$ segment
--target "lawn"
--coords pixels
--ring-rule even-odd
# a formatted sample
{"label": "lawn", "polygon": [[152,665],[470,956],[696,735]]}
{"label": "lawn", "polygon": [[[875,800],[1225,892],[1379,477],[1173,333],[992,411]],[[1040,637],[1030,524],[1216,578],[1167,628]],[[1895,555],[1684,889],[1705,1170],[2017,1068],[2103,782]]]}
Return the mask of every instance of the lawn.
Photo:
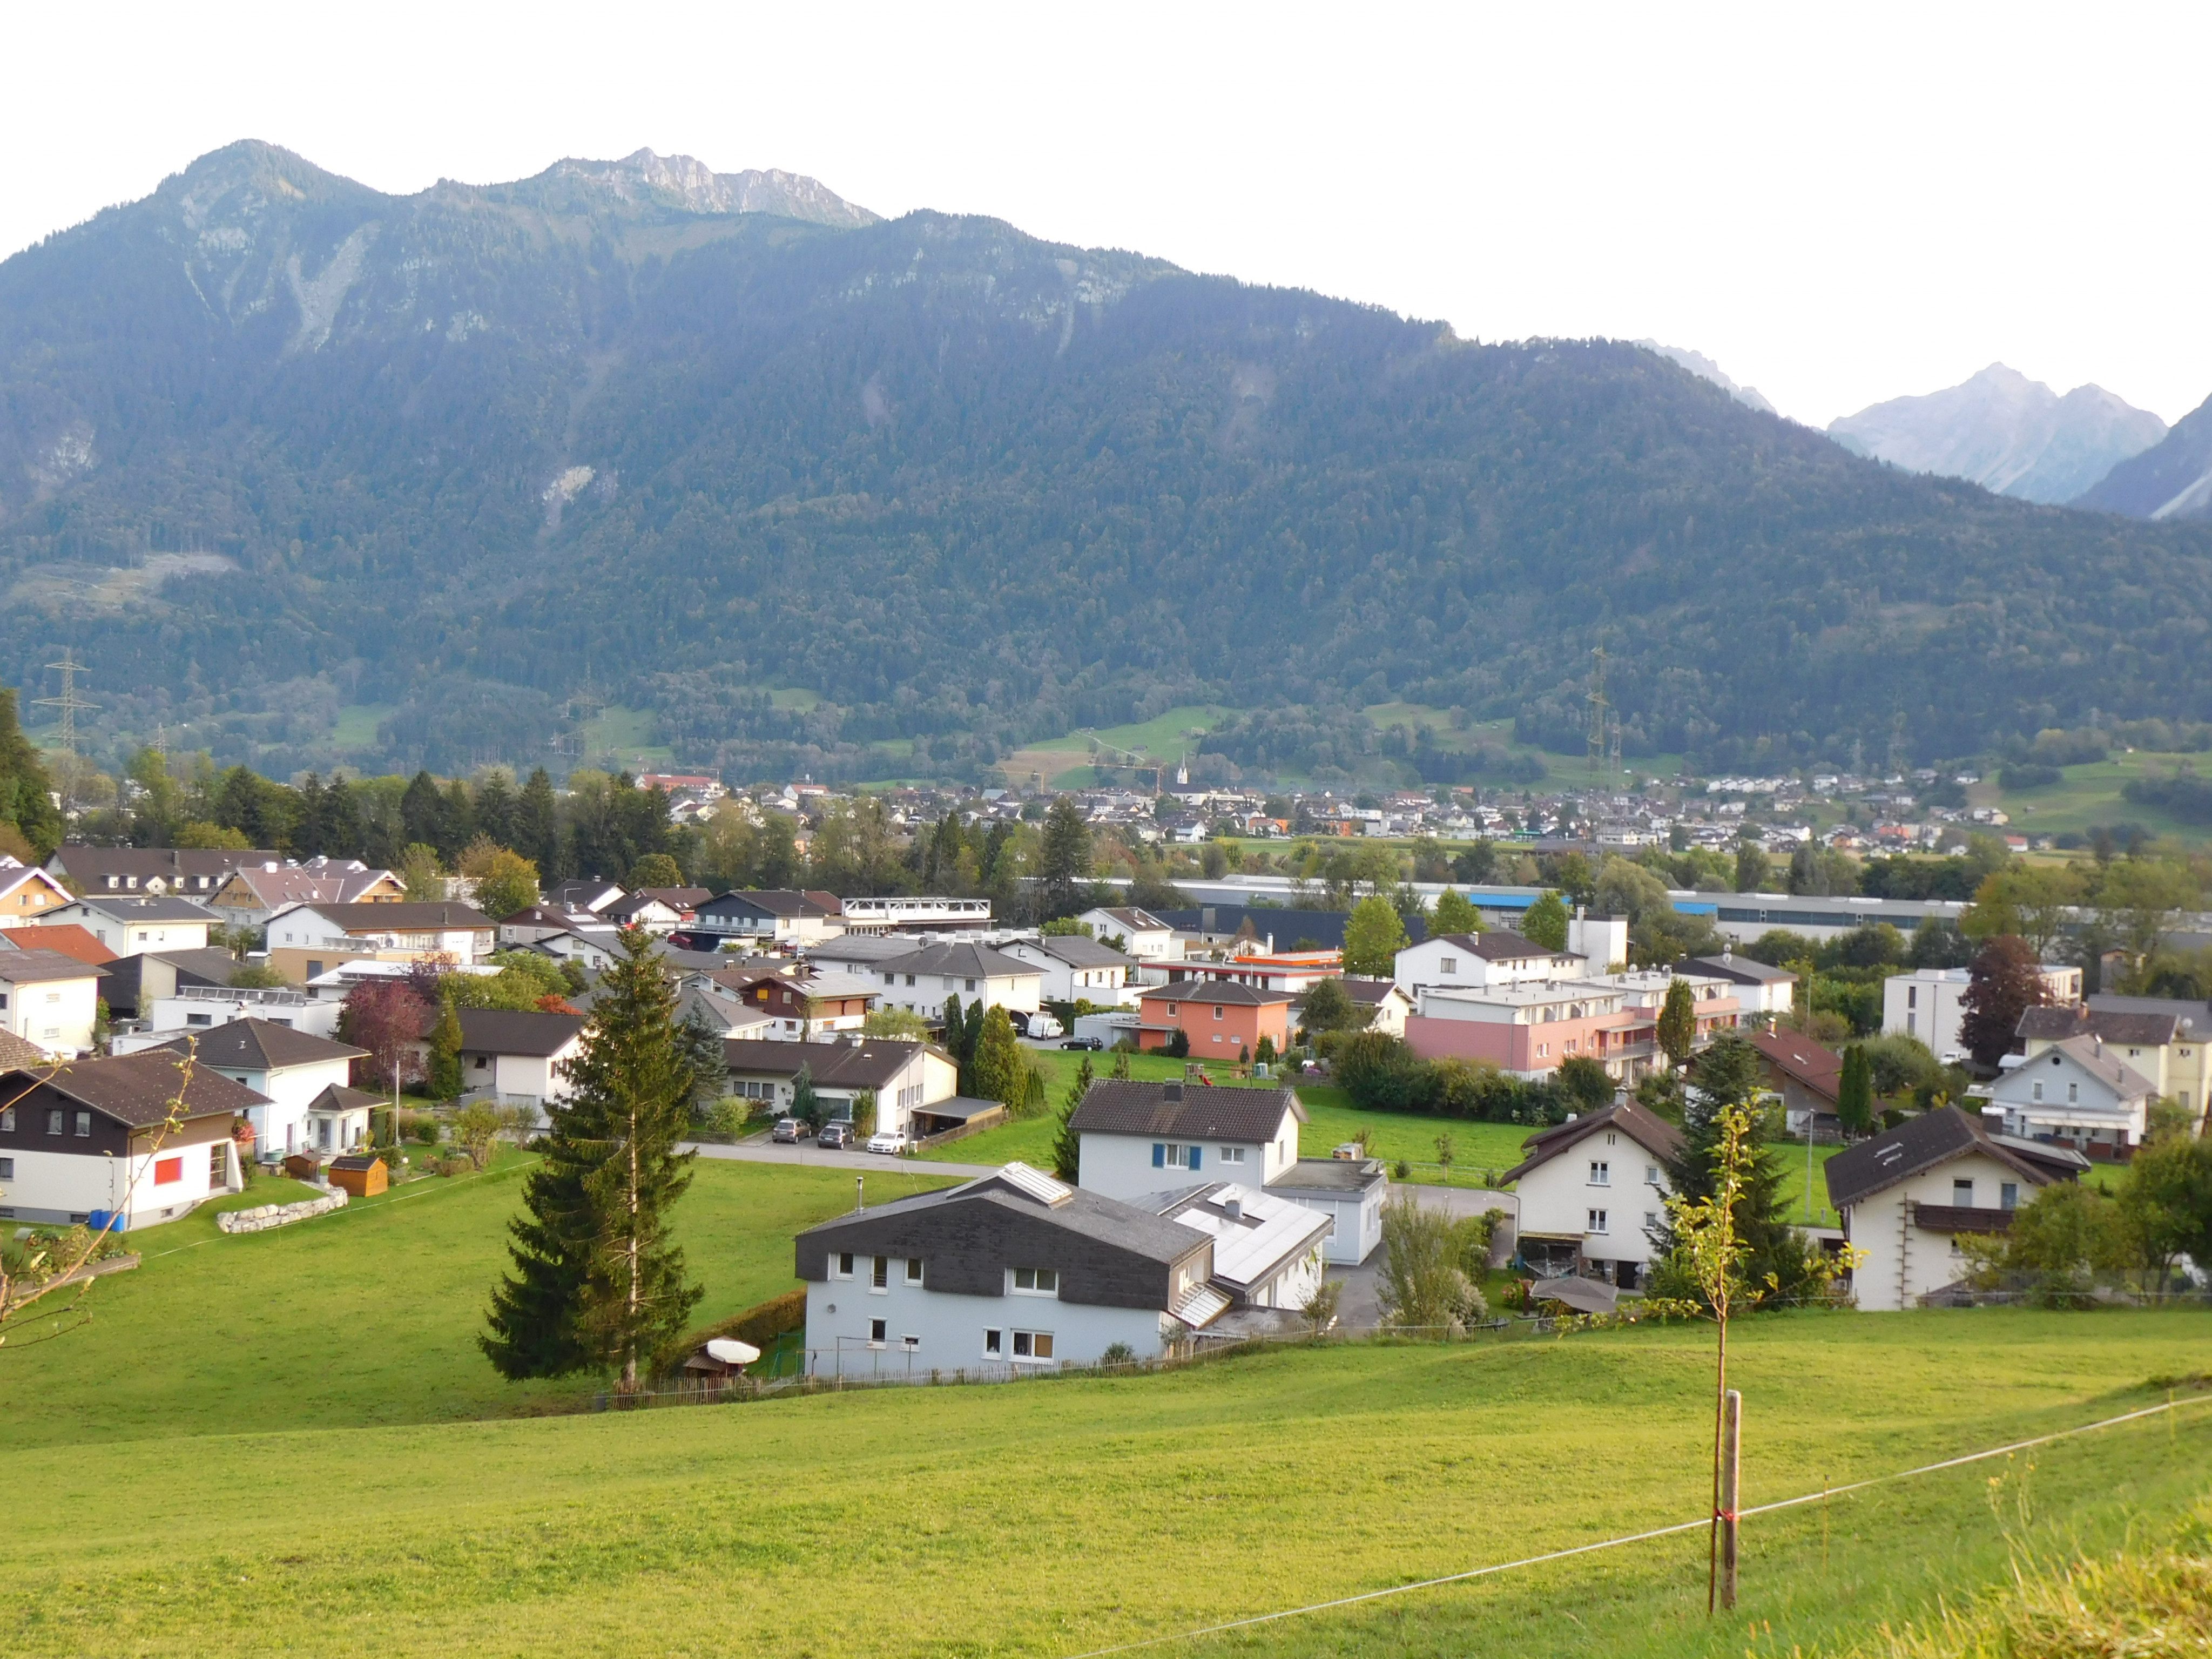
{"label": "lawn", "polygon": [[2010,818],[2010,831],[2029,836],[2085,831],[2093,826],[2132,823],[2186,844],[2197,844],[2208,839],[2205,827],[2183,822],[2160,808],[2128,800],[2122,792],[2127,783],[2138,778],[2170,776],[2179,765],[2200,763],[2203,757],[2138,751],[2116,754],[2105,762],[2064,767],[2058,783],[2025,790],[2002,790],[1994,770],[1968,793],[1974,804],[2000,805]]}
{"label": "lawn", "polygon": [[[307,1410],[268,1430],[234,1404],[216,1437],[136,1444],[91,1423],[65,1443],[12,1447],[0,1588],[0,1649],[14,1656],[293,1654],[1077,1655],[1212,1621],[1391,1586],[1699,1516],[1710,1499],[1711,1333],[1684,1326],[1504,1344],[1295,1348],[1161,1375],[925,1391],[866,1391],[633,1414],[337,1427]],[[2159,1528],[2212,1486],[2212,1407],[1747,1522],[1742,1610],[1707,1623],[1701,1532],[1159,1650],[1162,1653],[1641,1655],[1826,1652],[2002,1575],[2014,1548],[2113,1542],[2130,1522]],[[1746,1395],[1745,1503],[1750,1506],[2128,1410],[2165,1396],[2147,1378],[2202,1369],[2212,1315],[1984,1312],[1776,1316],[1738,1326],[1730,1376]],[[53,1350],[19,1356],[13,1401],[51,1387]],[[177,1372],[156,1354],[141,1363],[184,1407],[210,1382]]]}
{"label": "lawn", "polygon": [[[7,1392],[0,1426],[9,1445],[428,1422],[534,1409],[590,1391],[589,1381],[513,1386],[498,1378],[474,1345],[488,1291],[505,1267],[504,1224],[517,1205],[525,1156],[511,1153],[483,1176],[421,1180],[303,1224],[259,1234],[222,1236],[210,1210],[129,1236],[144,1265],[100,1281],[88,1301],[93,1322],[64,1338],[0,1360]],[[702,1159],[675,1219],[693,1278],[707,1290],[696,1317],[702,1322],[743,1310],[793,1285],[791,1238],[797,1231],[852,1206],[852,1179],[845,1173]],[[871,1200],[945,1183],[917,1169],[872,1171]],[[309,1189],[264,1179],[228,1206],[290,1201]]]}

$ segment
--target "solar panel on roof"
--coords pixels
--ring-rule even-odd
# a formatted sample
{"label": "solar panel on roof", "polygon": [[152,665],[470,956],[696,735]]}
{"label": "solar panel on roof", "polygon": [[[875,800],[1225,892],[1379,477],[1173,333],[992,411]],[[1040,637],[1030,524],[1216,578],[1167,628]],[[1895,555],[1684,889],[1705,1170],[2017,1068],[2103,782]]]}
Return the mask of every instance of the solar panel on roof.
{"label": "solar panel on roof", "polygon": [[1053,1177],[1024,1163],[1016,1161],[1006,1164],[999,1173],[1001,1178],[1024,1193],[1049,1205],[1056,1205],[1072,1197],[1073,1188]]}

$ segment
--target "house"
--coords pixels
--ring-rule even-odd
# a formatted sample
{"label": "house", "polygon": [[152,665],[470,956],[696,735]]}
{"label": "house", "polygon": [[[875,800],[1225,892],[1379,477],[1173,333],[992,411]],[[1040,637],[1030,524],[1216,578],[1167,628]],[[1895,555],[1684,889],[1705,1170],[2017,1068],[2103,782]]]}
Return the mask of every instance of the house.
{"label": "house", "polygon": [[494,952],[498,924],[469,905],[456,902],[407,901],[399,902],[318,903],[296,905],[279,912],[267,922],[267,944],[271,963],[296,982],[313,979],[345,957],[364,956],[417,960],[438,956],[464,965],[481,963]]}
{"label": "house", "polygon": [[791,1106],[799,1074],[805,1070],[825,1116],[852,1117],[854,1102],[866,1091],[875,1094],[877,1129],[915,1139],[959,1127],[972,1115],[972,1104],[958,1102],[958,1066],[949,1053],[934,1044],[908,1040],[872,1038],[811,1043],[738,1038],[725,1041],[724,1050],[731,1093],[781,1111]]}
{"label": "house", "polygon": [[1439,934],[1404,948],[1396,956],[1393,978],[1409,1000],[1418,1003],[1418,993],[1424,988],[1489,988],[1546,983],[1581,976],[1590,971],[1590,963],[1580,956],[1538,945],[1518,933],[1501,929],[1478,933]]}
{"label": "house", "polygon": [[98,985],[108,970],[56,951],[30,949],[0,952],[0,1028],[36,1044],[42,1051],[58,1057],[73,1056],[92,1049],[99,1003]]}
{"label": "house", "polygon": [[1686,959],[1676,965],[1676,972],[1718,977],[1742,988],[1736,994],[1743,1011],[1753,1021],[1768,1023],[1792,1010],[1797,976],[1789,971],[1734,955],[1732,950],[1725,950],[1720,956]]}
{"label": "house", "polygon": [[459,1056],[464,1089],[537,1115],[550,1103],[567,1098],[571,1090],[564,1067],[581,1052],[588,1021],[586,1016],[542,1012],[460,1008],[456,1012],[461,1030]]}
{"label": "house", "polygon": [[386,1097],[333,1083],[308,1102],[305,1111],[303,1152],[318,1161],[325,1155],[353,1152],[369,1140],[372,1112],[386,1106]]}
{"label": "house", "polygon": [[2027,1057],[2032,1060],[2054,1044],[2076,1036],[2093,1036],[2149,1082],[2155,1096],[2172,1100],[2201,1120],[2212,1089],[2212,1020],[2202,1002],[2097,994],[2078,1007],[2039,1006],[2025,1010],[2016,1032]]}
{"label": "house", "polygon": [[73,897],[70,891],[47,871],[36,866],[25,866],[10,855],[0,855],[0,918],[15,926],[41,919],[69,904]]}
{"label": "house", "polygon": [[[173,994],[152,1000],[143,1013],[140,1047],[155,1034],[173,1034],[181,1030],[212,1029],[234,1019],[255,1018],[325,1038],[334,1037],[342,1005],[294,988],[216,987],[180,983]],[[133,1036],[118,1033],[114,1041],[119,1052]]]}
{"label": "house", "polygon": [[697,905],[694,919],[683,931],[693,939],[716,943],[733,939],[791,949],[805,949],[822,944],[844,932],[840,904],[830,896],[781,890],[726,892]]}
{"label": "house", "polygon": [[1406,1021],[1412,1010],[1411,1000],[1393,979],[1345,975],[1338,981],[1346,997],[1356,1006],[1370,1010],[1366,1028],[1402,1038],[1406,1030]]}
{"label": "house", "polygon": [[620,929],[611,924],[580,923],[556,932],[543,933],[526,947],[562,962],[574,961],[588,974],[602,973],[621,958]]}
{"label": "house", "polygon": [[1081,914],[1075,920],[1091,927],[1093,937],[1139,961],[1146,963],[1181,959],[1184,953],[1183,943],[1170,923],[1145,908],[1134,906],[1097,907]]}
{"label": "house", "polygon": [[1957,1239],[2008,1231],[2013,1212],[2033,1190],[2056,1181],[2078,1178],[2088,1161],[2071,1151],[1993,1133],[1956,1106],[1945,1106],[1844,1150],[1828,1160],[1824,1170],[1831,1204],[1839,1213],[1845,1241],[1863,1255],[1850,1282],[1861,1310],[1893,1311],[1912,1306],[1923,1296],[1958,1281],[1966,1266]]}
{"label": "house", "polygon": [[100,945],[121,957],[167,951],[205,949],[210,928],[222,921],[200,902],[178,897],[112,896],[101,894],[78,898],[44,912],[42,922],[77,924],[90,932]]}
{"label": "house", "polygon": [[1140,1051],[1167,1048],[1176,1030],[1185,1034],[1192,1056],[1231,1061],[1255,1055],[1261,1039],[1268,1039],[1278,1054],[1286,1046],[1292,993],[1239,984],[1188,981],[1179,985],[1147,988],[1142,992],[1135,1036]]}
{"label": "house", "polygon": [[[1882,1034],[1915,1036],[1946,1063],[1966,1054],[1959,1034],[1964,1011],[1961,1005],[1971,980],[1967,969],[1921,969],[1910,973],[1891,975],[1884,980]],[[2083,969],[2076,966],[2045,963],[2039,969],[2048,1003],[2069,1007],[2082,1000]]]}
{"label": "house", "polygon": [[198,849],[115,848],[64,843],[46,860],[46,868],[79,894],[173,896],[208,899],[235,869],[282,861],[282,854],[271,849]]}
{"label": "house", "polygon": [[174,1218],[210,1196],[243,1190],[244,1176],[231,1132],[236,1116],[264,1103],[256,1092],[205,1066],[180,1065],[173,1054],[151,1053],[70,1062],[52,1070],[18,1067],[0,1077],[0,1219],[123,1229]]}
{"label": "house", "polygon": [[579,927],[596,924],[597,919],[593,913],[566,911],[539,902],[498,920],[498,942],[502,948],[531,945],[547,937],[568,932]]}
{"label": "house", "polygon": [[151,1012],[154,1004],[189,987],[226,988],[242,965],[228,950],[210,947],[194,950],[172,950],[120,957],[107,964],[107,977],[102,981],[100,994],[115,1017],[135,1018]]}
{"label": "house", "polygon": [[1838,1113],[1842,1057],[1809,1037],[1796,1032],[1777,1030],[1753,1031],[1748,1040],[1759,1053],[1766,1083],[1783,1097],[1787,1130],[1792,1136],[1805,1134],[1809,1126],[1814,1133],[1840,1132]]}
{"label": "house", "polygon": [[1088,1001],[1103,1006],[1121,1006],[1128,999],[1124,988],[1138,963],[1132,957],[1082,934],[1042,936],[1009,941],[1002,948],[1005,954],[1037,967],[1042,972],[1041,1000],[1045,1003]]}
{"label": "house", "polygon": [[874,981],[857,975],[834,973],[806,974],[793,971],[756,972],[723,972],[714,976],[717,986],[732,988],[747,1009],[772,1023],[763,1036],[799,1042],[825,1034],[860,1032],[881,989]]}
{"label": "house", "polygon": [[1422,988],[1407,1022],[1406,1042],[1421,1058],[1486,1060],[1526,1079],[1543,1079],[1570,1058],[1594,1059],[1620,1083],[1631,1085],[1665,1060],[1656,1042],[1657,1022],[1671,987],[1686,981],[1692,998],[1693,1046],[1704,1047],[1715,1031],[1736,1026],[1741,1016],[1734,984],[1723,979],[1657,969],[1639,969],[1577,978],[1526,981],[1486,988]]}
{"label": "house", "polygon": [[1044,971],[1032,963],[986,946],[966,943],[927,945],[877,963],[882,1006],[904,1008],[933,1020],[940,1016],[948,1000],[957,994],[964,1006],[981,999],[987,1007],[1002,1007],[1011,1012],[1036,1012],[1041,1009]]}
{"label": "house", "polygon": [[0,928],[0,951],[35,949],[58,951],[92,966],[106,967],[120,960],[80,924],[65,923],[11,928]]}
{"label": "house", "polygon": [[840,900],[837,913],[847,934],[860,932],[881,936],[927,933],[976,933],[991,927],[992,905],[988,898],[958,898],[928,896],[888,896]]}
{"label": "house", "polygon": [[611,903],[599,913],[603,920],[617,927],[640,927],[657,938],[664,938],[688,921],[685,910],[651,893],[642,891],[628,895]]}
{"label": "house", "polygon": [[1336,1265],[1359,1266],[1381,1243],[1382,1204],[1387,1200],[1389,1182],[1382,1161],[1370,1158],[1297,1157],[1266,1189],[1270,1195],[1295,1203],[1327,1217],[1332,1224],[1322,1244],[1325,1261]]}
{"label": "house", "polygon": [[[912,954],[917,947],[915,940],[905,936],[848,932],[805,951],[805,960],[812,969],[876,976],[884,963]],[[744,960],[734,954],[724,958],[727,963],[736,964]],[[774,963],[775,958],[754,958],[756,962]]]}
{"label": "house", "polygon": [[200,1068],[214,1071],[249,1089],[262,1099],[245,1113],[255,1133],[257,1160],[268,1164],[307,1147],[310,1139],[306,1116],[310,1103],[329,1088],[348,1085],[352,1060],[367,1056],[365,1050],[261,1019],[245,1018],[161,1043],[153,1052],[191,1053]]}
{"label": "house", "polygon": [[205,901],[222,920],[234,925],[260,928],[278,911],[299,903],[403,902],[408,896],[404,883],[390,870],[373,868],[358,860],[335,860],[319,857],[303,865],[273,861],[243,866],[229,872]]}
{"label": "house", "polygon": [[1639,1289],[1656,1251],[1651,1234],[1663,1224],[1668,1183],[1665,1166],[1680,1152],[1680,1131],[1632,1101],[1620,1101],[1600,1111],[1582,1115],[1531,1135],[1523,1143],[1524,1160],[1500,1177],[1501,1183],[1517,1183],[1516,1247],[1522,1260],[1540,1277],[1574,1275],[1602,1279],[1622,1289]]}
{"label": "house", "polygon": [[1990,1105],[2002,1109],[2004,1130],[2010,1135],[2069,1146],[2095,1158],[2126,1158],[2143,1138],[2154,1086],[2096,1034],[2074,1036],[2039,1046],[2039,1052],[2002,1071],[1989,1090]]}
{"label": "house", "polygon": [[590,878],[562,881],[544,890],[543,906],[552,910],[596,915],[626,896],[627,890],[618,884]]}
{"label": "house", "polygon": [[1180,961],[1140,964],[1139,975],[1145,985],[1175,986],[1194,982],[1231,983],[1283,992],[1297,999],[1322,980],[1341,975],[1341,952],[1332,949],[1265,953],[1249,941],[1235,945],[1230,954],[1216,958],[1187,957]]}
{"label": "house", "polygon": [[1066,1184],[1018,1162],[957,1186],[857,1210],[798,1235],[795,1267],[806,1288],[805,1342],[810,1371],[821,1376],[988,1374],[1097,1364],[1111,1351],[1149,1359],[1181,1346],[1231,1310],[1232,1296],[1212,1285],[1215,1241],[1211,1234],[1146,1208]]}
{"label": "house", "polygon": [[1296,1311],[1309,1301],[1326,1274],[1325,1245],[1334,1228],[1333,1218],[1274,1191],[1232,1182],[1214,1182],[1137,1205],[1212,1237],[1214,1245],[1211,1285],[1231,1297],[1234,1310],[1257,1309]]}
{"label": "house", "polygon": [[639,896],[654,901],[674,913],[681,924],[688,924],[695,919],[697,907],[713,896],[712,890],[702,887],[678,886],[641,890]]}

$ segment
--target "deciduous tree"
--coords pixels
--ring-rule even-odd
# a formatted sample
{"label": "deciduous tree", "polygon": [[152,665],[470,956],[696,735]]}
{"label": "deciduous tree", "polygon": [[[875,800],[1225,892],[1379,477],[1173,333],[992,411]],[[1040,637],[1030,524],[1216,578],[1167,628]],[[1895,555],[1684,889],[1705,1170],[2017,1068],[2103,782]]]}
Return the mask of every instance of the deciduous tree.
{"label": "deciduous tree", "polygon": [[1961,996],[1960,1039],[1978,1066],[1991,1068],[2012,1045],[2021,1016],[2027,1008],[2045,1003],[2049,998],[2034,951],[2018,935],[2008,934],[1991,939],[1978,954],[1969,971],[1969,984]]}
{"label": "deciduous tree", "polygon": [[1656,1039],[1672,1066],[1680,1067],[1689,1058],[1696,1040],[1696,1019],[1693,994],[1688,981],[1679,978],[1670,980],[1656,1023]]}
{"label": "deciduous tree", "polygon": [[1360,900],[1349,915],[1345,928],[1344,965],[1346,973],[1365,977],[1389,977],[1395,972],[1395,955],[1408,944],[1405,927],[1396,909],[1384,897],[1372,896]]}
{"label": "deciduous tree", "polygon": [[1550,951],[1557,952],[1566,951],[1570,917],[1565,906],[1557,892],[1547,890],[1524,911],[1521,930],[1522,936]]}

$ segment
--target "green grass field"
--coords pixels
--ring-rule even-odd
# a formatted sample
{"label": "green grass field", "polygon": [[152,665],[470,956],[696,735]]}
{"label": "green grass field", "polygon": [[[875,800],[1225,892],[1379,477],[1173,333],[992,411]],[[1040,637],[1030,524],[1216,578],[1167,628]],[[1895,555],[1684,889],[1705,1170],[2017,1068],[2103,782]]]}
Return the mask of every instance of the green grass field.
{"label": "green grass field", "polygon": [[[1073,1655],[1240,1615],[1388,1587],[1698,1516],[1709,1494],[1710,1333],[1680,1327],[1515,1343],[1293,1349],[1164,1375],[939,1390],[836,1393],[744,1406],[476,1423],[362,1420],[308,1398],[272,1432],[216,1401],[138,1440],[96,1421],[11,1452],[0,1591],[0,1647],[10,1654],[932,1655]],[[2099,1543],[2178,1512],[2212,1486],[2212,1409],[1747,1522],[1742,1610],[1707,1624],[1701,1532],[1158,1650],[1170,1654],[1778,1654],[1826,1651],[2001,1576],[2014,1541]],[[1745,1502],[1753,1505],[2103,1416],[2161,1398],[2145,1379],[2202,1366],[2212,1334],[2207,1315],[2004,1313],[1774,1316],[1738,1328],[1732,1379],[1746,1394]],[[13,1400],[53,1387],[58,1346],[17,1356]],[[137,1361],[180,1399],[208,1385],[173,1370],[143,1325]]]}
{"label": "green grass field", "polygon": [[2025,790],[2004,790],[1998,786],[1995,769],[1968,793],[1975,804],[2001,806],[2010,818],[2009,830],[2030,836],[2085,831],[2093,826],[2133,823],[2185,844],[2201,844],[2209,838],[2205,827],[2186,823],[2160,808],[2128,800],[2122,793],[2126,783],[2138,778],[2170,775],[2181,763],[2202,764],[2205,757],[2136,751],[2116,754],[2106,762],[2063,768],[2060,783]]}

